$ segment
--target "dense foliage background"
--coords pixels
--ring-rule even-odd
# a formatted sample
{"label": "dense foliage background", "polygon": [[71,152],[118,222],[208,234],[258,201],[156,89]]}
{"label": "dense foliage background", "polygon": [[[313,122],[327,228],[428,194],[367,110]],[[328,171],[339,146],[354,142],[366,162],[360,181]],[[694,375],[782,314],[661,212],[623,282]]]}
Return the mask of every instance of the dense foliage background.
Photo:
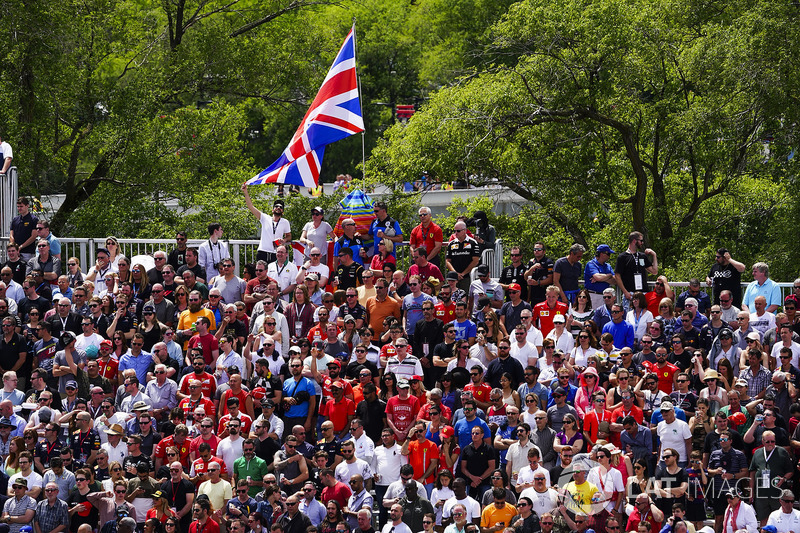
{"label": "dense foliage background", "polygon": [[[223,221],[228,237],[251,237],[258,228],[243,207],[239,184],[278,157],[297,126],[355,18],[368,156],[365,187],[378,183],[399,187],[425,169],[444,182],[466,176],[476,185],[492,181],[512,188],[529,202],[519,217],[493,217],[501,236],[528,249],[540,238],[560,254],[571,242],[608,243],[621,252],[630,229],[642,230],[669,274],[681,278],[704,275],[718,246],[725,245],[741,261],[768,260],[776,278],[793,279],[798,271],[798,221],[797,138],[800,80],[800,8],[796,2],[673,0],[646,2],[642,0],[342,0],[61,0],[9,0],[0,4],[0,101],[3,135],[13,146],[24,194],[66,194],[66,202],[52,222],[56,235],[170,236],[178,225],[201,237],[209,217]],[[340,171],[361,177],[361,138],[357,135],[327,149],[322,179],[329,181]],[[408,124],[394,124],[391,105],[412,103],[421,109]],[[404,227],[415,223],[414,199],[395,193]],[[308,200],[298,200],[290,215],[304,221]],[[479,207],[456,202],[444,224],[458,212]],[[178,202],[177,210],[165,209],[164,202]],[[338,197],[321,201],[333,207]],[[490,198],[476,203],[491,208]]]}

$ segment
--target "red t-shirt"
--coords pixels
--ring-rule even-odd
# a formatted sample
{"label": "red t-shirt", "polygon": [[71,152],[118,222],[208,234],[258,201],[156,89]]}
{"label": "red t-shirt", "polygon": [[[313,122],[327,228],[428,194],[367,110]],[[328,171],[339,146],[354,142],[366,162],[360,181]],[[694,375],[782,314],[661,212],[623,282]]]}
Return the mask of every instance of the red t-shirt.
{"label": "red t-shirt", "polygon": [[533,308],[533,320],[534,324],[537,324],[544,338],[553,328],[553,318],[557,315],[563,315],[566,317],[568,313],[568,306],[562,302],[556,302],[555,308],[551,310],[546,301],[536,304]]}
{"label": "red t-shirt", "polygon": [[645,293],[647,309],[652,313],[654,317],[658,317],[660,314],[659,307],[661,300],[667,295],[663,294],[660,295],[653,291]]}
{"label": "red t-shirt", "polygon": [[325,504],[331,500],[335,500],[339,503],[341,507],[346,507],[350,496],[351,496],[352,492],[348,486],[341,482],[337,481],[333,487],[324,487],[321,494],[321,501]]}
{"label": "red t-shirt", "polygon": [[[213,455],[214,451],[208,461],[204,461],[202,457],[198,457],[192,464],[192,468],[194,469],[195,476],[203,473],[207,473],[208,469],[208,464],[211,462],[217,462],[220,466],[220,475],[223,475],[227,473],[226,463],[220,458]],[[198,480],[196,484],[198,488],[202,481]]]}
{"label": "red t-shirt", "polygon": [[584,431],[589,433],[589,435],[592,441],[597,441],[597,434],[600,422],[604,421],[609,422],[613,421],[611,411],[604,409],[602,413],[598,415],[597,411],[593,409],[584,415],[583,423]]}
{"label": "red t-shirt", "polygon": [[[401,400],[399,396],[393,396],[388,400],[385,412],[391,419],[397,430],[405,434],[411,425],[415,420],[420,408],[419,402],[416,397],[410,395],[406,400]],[[402,442],[406,439],[404,435],[402,439],[398,437],[397,440]]]}
{"label": "red t-shirt", "polygon": [[224,416],[228,413],[227,404],[227,400],[232,397],[237,397],[240,402],[240,412],[245,409],[246,401],[248,394],[244,389],[240,389],[239,393],[234,393],[231,389],[227,389],[222,395],[219,405],[220,412],[220,416]]}
{"label": "red t-shirt", "polygon": [[202,374],[198,375],[193,372],[184,376],[181,380],[179,390],[182,394],[188,395],[190,394],[189,385],[189,380],[197,380],[201,381],[201,387],[204,398],[213,398],[217,387],[216,382],[216,378],[211,374],[204,371]]}
{"label": "red t-shirt", "polygon": [[638,424],[643,424],[643,413],[642,409],[633,404],[631,410],[625,410],[623,406],[621,406],[615,409],[612,414],[612,420],[616,423],[621,423],[624,418],[629,415],[634,417]]}
{"label": "red t-shirt", "polygon": [[189,453],[191,442],[187,437],[180,445],[175,442],[175,436],[173,435],[161,440],[156,446],[154,452],[154,457],[164,459],[166,448],[171,447],[176,447],[179,451],[179,460],[185,467],[189,468]]}
{"label": "red t-shirt", "polygon": [[675,365],[667,362],[664,367],[660,367],[655,363],[647,361],[642,364],[648,372],[656,373],[658,377],[658,388],[666,394],[668,395],[673,391],[674,375],[681,370]]}
{"label": "red t-shirt", "polygon": [[210,440],[204,440],[202,434],[192,439],[190,446],[190,453],[197,453],[199,445],[203,443],[208,443],[211,449],[211,453],[212,455],[216,454],[218,444],[221,440],[216,435],[212,433]]}
{"label": "red t-shirt", "polygon": [[[240,432],[241,435],[249,435],[252,422],[252,418],[240,410],[237,418],[240,422],[241,427]],[[227,427],[227,423],[231,418],[231,414],[229,413],[221,417],[219,421],[218,429],[218,433],[222,433]],[[212,449],[212,454],[216,451]]]}
{"label": "red t-shirt", "polygon": [[430,440],[426,439],[423,444],[416,440],[409,443],[409,453],[408,457],[409,463],[414,467],[414,479],[424,484],[435,482],[435,473],[431,475],[423,480],[422,476],[433,460],[438,458],[440,454],[440,450],[436,444]]}
{"label": "red t-shirt", "polygon": [[480,382],[477,386],[473,381],[464,386],[464,391],[469,391],[473,393],[473,397],[478,401],[483,402],[489,402],[489,396],[492,389],[491,385],[484,382]]}
{"label": "red t-shirt", "polygon": [[220,533],[219,524],[211,518],[208,518],[204,526],[200,526],[198,521],[194,521],[190,524],[189,529],[189,533]]}
{"label": "red t-shirt", "polygon": [[426,230],[420,223],[417,227],[413,228],[410,234],[410,245],[411,249],[424,245],[429,255],[435,247],[436,244],[443,244],[443,229],[435,223],[431,222]]}
{"label": "red t-shirt", "polygon": [[206,365],[211,365],[214,360],[213,351],[218,350],[219,348],[219,343],[215,336],[208,332],[206,335],[202,336],[195,334],[188,342],[188,351],[190,352],[192,348],[198,345],[202,347],[204,360]]}
{"label": "red t-shirt", "polygon": [[195,409],[201,407],[205,410],[206,416],[213,418],[215,417],[215,410],[213,402],[209,399],[205,397],[201,397],[198,401],[193,401],[190,396],[189,398],[184,398],[178,405],[183,409],[187,420],[192,420],[192,415]]}
{"label": "red t-shirt", "polygon": [[447,324],[455,320],[455,311],[456,307],[454,302],[450,301],[447,305],[440,301],[434,306],[436,317],[437,318],[443,321],[444,324]]}
{"label": "red t-shirt", "polygon": [[[638,531],[638,526],[642,521],[642,517],[637,507],[628,518],[628,524],[626,528],[629,531]],[[660,522],[655,521],[652,512],[648,511],[644,518],[645,521],[650,524],[651,533],[659,533],[662,526]]]}
{"label": "red t-shirt", "polygon": [[348,416],[355,416],[355,403],[348,398],[344,397],[338,403],[331,399],[324,404],[320,414],[331,420],[334,425],[334,432],[339,433],[348,425]]}
{"label": "red t-shirt", "polygon": [[109,357],[109,360],[106,362],[99,358],[97,360],[99,367],[99,374],[104,377],[108,379],[116,379],[118,371],[119,361],[113,357]]}

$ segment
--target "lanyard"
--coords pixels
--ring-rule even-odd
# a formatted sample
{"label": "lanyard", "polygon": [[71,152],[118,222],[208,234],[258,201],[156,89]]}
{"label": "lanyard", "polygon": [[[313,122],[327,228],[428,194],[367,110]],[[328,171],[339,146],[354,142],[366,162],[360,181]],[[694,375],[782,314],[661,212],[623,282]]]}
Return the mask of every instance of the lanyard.
{"label": "lanyard", "polygon": [[764,453],[765,461],[765,466],[768,466],[768,462],[774,452],[777,447],[776,447],[767,455],[766,449],[764,448],[762,448]]}

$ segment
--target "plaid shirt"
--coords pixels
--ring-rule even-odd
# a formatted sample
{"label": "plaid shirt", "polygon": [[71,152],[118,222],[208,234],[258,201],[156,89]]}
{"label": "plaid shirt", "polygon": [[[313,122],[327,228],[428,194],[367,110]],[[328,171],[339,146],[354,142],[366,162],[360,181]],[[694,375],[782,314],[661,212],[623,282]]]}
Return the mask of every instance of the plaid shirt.
{"label": "plaid shirt", "polygon": [[34,520],[38,523],[41,531],[46,532],[52,531],[61,524],[69,525],[69,518],[68,507],[65,501],[58,499],[53,505],[49,505],[48,501],[45,499],[36,504],[35,516]]}
{"label": "plaid shirt", "polygon": [[748,395],[754,398],[771,384],[772,373],[770,372],[762,366],[760,366],[757,374],[753,375],[751,367],[748,366],[745,370],[741,372],[739,377],[746,380],[748,383]]}
{"label": "plaid shirt", "polygon": [[[19,517],[24,515],[29,510],[35,510],[36,506],[36,502],[30,497],[25,495],[18,501],[16,497],[12,497],[7,500],[4,505],[3,512],[8,514],[12,517]],[[18,533],[22,527],[27,524],[21,523],[9,523],[10,533]],[[46,530],[51,531],[52,529]]]}

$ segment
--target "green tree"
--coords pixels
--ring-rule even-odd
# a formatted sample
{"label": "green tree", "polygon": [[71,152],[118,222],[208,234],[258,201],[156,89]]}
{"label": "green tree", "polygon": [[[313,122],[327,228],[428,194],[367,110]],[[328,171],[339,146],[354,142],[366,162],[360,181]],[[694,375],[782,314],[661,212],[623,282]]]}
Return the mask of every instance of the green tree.
{"label": "green tree", "polygon": [[[699,227],[714,229],[715,206],[736,199],[730,207],[748,217],[747,192],[776,186],[787,173],[786,157],[796,139],[796,109],[791,88],[797,83],[797,9],[764,2],[726,4],[673,1],[656,5],[642,1],[524,0],[514,4],[492,31],[493,43],[485,55],[500,59],[492,68],[476,69],[458,85],[440,90],[406,127],[393,127],[373,153],[368,169],[379,181],[397,183],[411,179],[422,165],[446,180],[467,175],[476,186],[496,180],[520,194],[570,234],[573,240],[583,243],[613,227],[618,246],[631,227],[643,232],[662,254],[682,254],[687,236]],[[763,141],[766,137],[773,138],[768,155]]]}

